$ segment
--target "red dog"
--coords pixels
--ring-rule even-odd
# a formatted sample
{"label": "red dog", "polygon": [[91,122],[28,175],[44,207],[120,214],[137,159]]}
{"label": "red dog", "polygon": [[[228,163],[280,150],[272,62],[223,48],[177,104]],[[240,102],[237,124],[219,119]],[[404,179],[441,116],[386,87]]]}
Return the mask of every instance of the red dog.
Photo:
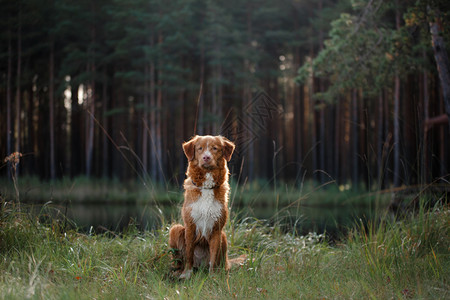
{"label": "red dog", "polygon": [[190,277],[194,267],[209,266],[209,272],[222,265],[227,271],[231,266],[227,255],[227,239],[223,229],[228,217],[228,196],[230,187],[228,181],[229,172],[226,161],[230,161],[235,145],[224,137],[218,136],[195,136],[189,141],[183,144],[183,150],[189,162],[184,183],[184,203],[182,209],[182,217],[185,226],[178,224],[172,226],[169,235],[169,246],[179,251],[177,255],[173,256],[174,260],[178,260],[174,265],[180,269],[184,269],[180,276],[182,280]]}

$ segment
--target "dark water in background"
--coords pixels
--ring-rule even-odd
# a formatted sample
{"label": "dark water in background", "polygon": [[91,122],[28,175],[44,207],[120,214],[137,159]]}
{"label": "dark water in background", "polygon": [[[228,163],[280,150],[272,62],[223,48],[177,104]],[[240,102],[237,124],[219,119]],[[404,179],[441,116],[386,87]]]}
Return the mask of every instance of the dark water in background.
{"label": "dark water in background", "polygon": [[[66,218],[70,220],[83,232],[95,231],[102,232],[109,230],[115,232],[120,232],[130,224],[135,224],[139,230],[149,230],[160,228],[161,224],[169,224],[173,221],[180,220],[180,213],[181,205],[165,206],[159,208],[153,205],[134,204],[81,204],[73,203],[68,205],[62,204],[35,205],[32,210],[44,219],[48,216],[62,220]],[[250,221],[256,218],[269,226],[277,225],[286,232],[295,230],[296,233],[303,235],[309,232],[326,233],[332,239],[338,238],[356,225],[373,219],[378,215],[373,208],[365,207],[337,206],[301,206],[288,209],[262,208],[244,207],[231,209],[231,217],[238,222],[246,218]]]}

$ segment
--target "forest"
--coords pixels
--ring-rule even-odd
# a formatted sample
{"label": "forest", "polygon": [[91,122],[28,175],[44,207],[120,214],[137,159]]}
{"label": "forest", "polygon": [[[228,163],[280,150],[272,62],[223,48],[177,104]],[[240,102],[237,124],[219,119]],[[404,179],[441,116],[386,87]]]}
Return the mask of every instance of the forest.
{"label": "forest", "polygon": [[[450,0],[0,0],[0,299],[422,299],[450,299],[450,213],[449,209],[450,151]],[[195,135],[223,135],[237,145],[230,162],[230,193],[224,184],[207,192],[197,185],[183,206],[195,224],[181,213],[187,160],[181,145]],[[198,259],[214,257],[214,252],[241,262],[229,269],[206,262],[187,279],[177,270],[194,227],[198,234],[191,248]],[[171,241],[174,223],[183,223],[185,239],[175,246]],[[221,242],[211,242],[215,234],[204,235],[207,227],[222,235]]]}
{"label": "forest", "polygon": [[21,175],[36,176],[44,180],[81,176],[124,180],[143,179],[168,185],[180,185],[184,177],[186,162],[180,144],[196,134],[223,135],[236,143],[236,152],[230,164],[234,181],[277,180],[297,184],[310,179],[319,182],[334,180],[339,183],[369,189],[426,183],[448,183],[450,162],[449,139],[450,88],[448,59],[450,8],[448,1],[404,0],[389,1],[383,0],[217,0],[96,0],[0,0],[0,158],[0,176],[7,177],[9,170],[5,157],[14,152],[22,153],[17,172]]}

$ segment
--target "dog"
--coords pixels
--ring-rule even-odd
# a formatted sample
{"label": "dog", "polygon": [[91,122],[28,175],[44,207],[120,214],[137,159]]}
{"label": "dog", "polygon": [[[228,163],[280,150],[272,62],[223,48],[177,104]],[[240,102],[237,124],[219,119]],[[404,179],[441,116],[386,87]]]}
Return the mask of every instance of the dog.
{"label": "dog", "polygon": [[[182,147],[188,160],[188,166],[184,183],[184,201],[181,213],[184,225],[178,224],[173,225],[169,232],[169,245],[175,252],[172,257],[173,261],[173,268],[181,272],[179,279],[188,279],[192,274],[194,268],[209,267],[209,272],[221,267],[228,271],[231,265],[227,253],[227,238],[223,229],[228,217],[228,200],[230,187],[228,182],[229,172],[227,164],[231,158],[236,145],[222,136],[208,136],[195,136],[187,142],[183,143]],[[232,261],[237,263],[243,261],[242,257]]]}

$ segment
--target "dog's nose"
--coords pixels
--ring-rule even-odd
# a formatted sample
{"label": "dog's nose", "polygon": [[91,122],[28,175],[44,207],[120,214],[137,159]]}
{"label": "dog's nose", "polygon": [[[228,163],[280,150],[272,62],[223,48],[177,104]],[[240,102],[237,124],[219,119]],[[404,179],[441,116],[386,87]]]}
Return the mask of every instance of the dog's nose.
{"label": "dog's nose", "polygon": [[207,155],[204,155],[203,157],[203,161],[206,162],[210,161],[211,159],[211,157]]}

